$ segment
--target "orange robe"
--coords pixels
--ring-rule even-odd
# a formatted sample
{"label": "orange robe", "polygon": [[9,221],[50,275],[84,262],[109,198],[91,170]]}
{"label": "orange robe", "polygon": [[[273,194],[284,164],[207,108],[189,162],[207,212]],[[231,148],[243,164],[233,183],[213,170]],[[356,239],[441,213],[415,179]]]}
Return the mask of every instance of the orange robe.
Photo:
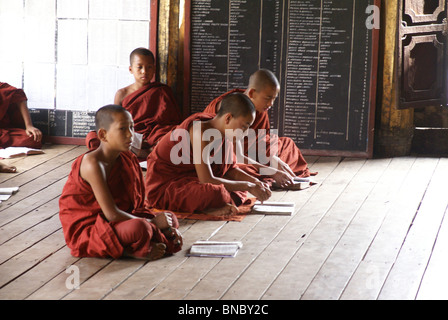
{"label": "orange robe", "polygon": [[[257,111],[255,120],[250,128],[256,131],[256,140],[250,141],[245,137],[243,146],[245,155],[252,154],[257,154],[256,152],[250,153],[249,150],[254,150],[257,146],[259,140],[263,140],[266,145],[266,155],[269,156],[271,152],[270,148],[271,144],[271,139],[276,139],[277,146],[277,150],[273,150],[281,160],[285,162],[298,177],[307,177],[316,173],[310,173],[307,163],[301,152],[292,139],[285,137],[271,136],[270,131],[270,125],[269,116],[267,111],[261,113]],[[226,93],[215,99],[205,108],[204,112],[207,113],[216,114],[218,104],[222,101],[225,96],[235,92],[246,92],[242,89],[234,89]],[[258,177],[256,168],[250,165],[245,166],[239,166],[244,170]],[[260,133],[259,129],[264,129],[266,134]],[[256,160],[263,164],[267,164],[257,158]]]}
{"label": "orange robe", "polygon": [[[200,183],[193,161],[193,153],[189,137],[189,129],[194,121],[204,121],[212,119],[213,115],[198,113],[189,117],[171,132],[163,137],[148,158],[147,162],[146,189],[147,204],[150,207],[175,211],[192,213],[212,208],[220,208],[229,203],[239,206],[247,200],[247,192],[228,192],[223,185],[216,185],[208,183]],[[222,156],[221,164],[215,162],[210,165],[215,177],[224,177],[227,172],[237,167],[235,163],[236,159],[233,149],[233,144],[224,138],[221,145],[215,149],[215,156],[219,151]],[[184,150],[190,150],[189,155],[181,154],[185,157],[183,162],[176,164],[171,160],[173,148],[179,147],[182,143]],[[186,135],[177,135],[178,131]],[[177,155],[183,152],[177,151]]]}
{"label": "orange robe", "polygon": [[28,100],[23,90],[14,87],[6,83],[0,82],[0,148],[14,147],[18,147],[41,148],[42,146],[41,142],[36,142],[33,137],[28,136],[25,130],[25,125],[18,106],[22,102]]}
{"label": "orange robe", "polygon": [[[150,250],[150,241],[161,242],[167,244],[167,251],[172,253],[180,250],[180,248],[167,239],[155,225],[145,219],[155,217],[149,210],[144,208],[144,182],[142,173],[136,156],[130,152],[122,152],[110,172],[107,183],[118,208],[141,218],[126,220],[118,222],[108,222],[105,217],[94,195],[92,188],[79,174],[81,162],[84,155],[79,156],[72,165],[72,170],[64,187],[59,202],[60,211],[59,215],[67,245],[71,250],[72,255],[78,257],[105,257],[120,258],[124,252],[139,257],[145,257]],[[177,219],[173,216],[173,227],[178,228]]]}
{"label": "orange robe", "polygon": [[[156,82],[149,84],[130,94],[123,99],[122,106],[130,112],[134,121],[134,131],[143,135],[143,140],[151,147],[155,145],[162,137],[174,127],[181,123],[182,118],[176,101],[170,87],[161,83]],[[99,140],[95,131],[90,131],[86,137],[86,144],[89,149],[96,149],[99,145]]]}

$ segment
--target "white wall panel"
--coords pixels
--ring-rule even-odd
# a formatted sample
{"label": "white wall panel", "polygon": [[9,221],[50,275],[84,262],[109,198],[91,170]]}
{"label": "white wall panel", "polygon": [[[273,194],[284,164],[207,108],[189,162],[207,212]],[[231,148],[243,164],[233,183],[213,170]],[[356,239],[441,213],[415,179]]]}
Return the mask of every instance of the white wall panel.
{"label": "white wall panel", "polygon": [[128,70],[130,52],[137,47],[149,47],[150,0],[0,0],[0,76],[0,81],[7,82],[17,87],[23,87],[29,99],[30,108],[39,108],[82,111],[95,111],[104,104],[112,103],[117,90],[134,82]]}

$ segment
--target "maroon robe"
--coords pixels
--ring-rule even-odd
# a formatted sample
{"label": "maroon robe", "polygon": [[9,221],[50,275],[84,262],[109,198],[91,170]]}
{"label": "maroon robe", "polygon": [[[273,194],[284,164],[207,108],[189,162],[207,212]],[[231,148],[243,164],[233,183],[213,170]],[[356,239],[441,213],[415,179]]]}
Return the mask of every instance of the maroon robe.
{"label": "maroon robe", "polygon": [[[170,133],[164,136],[153,151],[148,157],[147,163],[146,188],[147,203],[149,207],[180,212],[201,212],[207,209],[220,208],[227,204],[242,205],[247,199],[247,192],[228,192],[223,185],[217,185],[209,183],[200,183],[193,161],[193,153],[189,137],[189,129],[194,121],[206,121],[214,118],[214,115],[198,113],[191,116]],[[212,163],[211,168],[215,177],[224,177],[227,172],[237,167],[235,163],[236,159],[233,149],[233,144],[224,138],[219,148],[215,149],[215,154],[220,151],[222,155],[222,163]],[[179,147],[184,142],[184,150],[189,149],[191,153],[180,163],[176,164],[171,160],[173,148]],[[178,128],[186,136],[177,136]],[[178,156],[180,152],[175,152]]]}
{"label": "maroon robe", "polygon": [[[181,123],[181,117],[179,109],[170,87],[161,83],[156,82],[149,84],[130,94],[123,99],[122,106],[130,112],[133,118],[135,132],[139,133],[143,135],[143,139],[151,148],[168,132],[174,127]],[[86,137],[86,144],[89,149],[96,149],[99,145],[99,140],[95,131],[90,131]]]}
{"label": "maroon robe", "polygon": [[28,100],[23,90],[14,87],[6,83],[0,82],[0,148],[14,147],[18,147],[41,148],[43,143],[34,141],[34,137],[27,134],[25,130],[25,124],[19,109],[19,104]]}
{"label": "maroon robe", "polygon": [[[72,165],[72,170],[64,187],[59,201],[60,211],[59,215],[67,245],[71,250],[72,255],[78,257],[106,257],[119,258],[125,253],[138,257],[145,257],[150,250],[151,241],[166,243],[168,252],[180,251],[180,247],[168,240],[156,226],[146,220],[155,216],[148,210],[144,208],[144,182],[142,173],[136,156],[130,152],[122,152],[111,170],[107,181],[109,188],[118,208],[141,218],[126,220],[118,222],[109,222],[105,217],[91,187],[79,174],[81,163],[84,155],[79,156]],[[173,214],[173,227],[178,228],[178,223]]]}

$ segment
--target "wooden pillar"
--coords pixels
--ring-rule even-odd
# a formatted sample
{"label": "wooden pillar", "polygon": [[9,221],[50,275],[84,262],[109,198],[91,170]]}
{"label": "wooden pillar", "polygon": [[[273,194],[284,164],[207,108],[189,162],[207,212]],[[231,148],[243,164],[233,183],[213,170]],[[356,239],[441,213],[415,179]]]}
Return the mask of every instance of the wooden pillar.
{"label": "wooden pillar", "polygon": [[398,89],[399,81],[396,68],[398,32],[398,24],[400,20],[398,16],[398,0],[382,0],[381,39],[380,62],[378,90],[379,109],[377,115],[380,117],[376,122],[375,154],[384,157],[404,156],[410,154],[414,129],[414,111],[412,108],[408,109],[398,109]]}
{"label": "wooden pillar", "polygon": [[172,88],[174,94],[178,101],[179,105],[182,105],[182,76],[179,72],[182,60],[180,54],[183,50],[181,47],[182,43],[181,38],[182,34],[180,31],[180,22],[182,18],[180,10],[183,5],[182,0],[159,0],[159,6],[158,10],[159,14],[158,21],[157,61],[157,80],[168,85]]}

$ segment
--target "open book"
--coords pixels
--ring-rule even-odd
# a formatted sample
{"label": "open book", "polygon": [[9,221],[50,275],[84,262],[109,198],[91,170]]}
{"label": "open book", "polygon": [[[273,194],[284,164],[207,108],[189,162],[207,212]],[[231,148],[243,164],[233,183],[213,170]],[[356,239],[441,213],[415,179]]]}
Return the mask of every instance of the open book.
{"label": "open book", "polygon": [[0,149],[0,158],[6,159],[9,158],[19,157],[29,155],[41,154],[45,153],[43,151],[39,149],[35,149],[24,147],[9,147],[4,149]]}
{"label": "open book", "polygon": [[139,162],[140,168],[141,166],[142,170],[147,170],[147,162],[146,160],[144,161]]}
{"label": "open book", "polygon": [[251,213],[255,214],[276,215],[292,215],[294,211],[295,207],[295,206],[294,202],[282,202],[266,201],[262,203],[258,201],[256,201],[254,206],[252,209]]}
{"label": "open book", "polygon": [[0,201],[4,201],[9,199],[11,195],[12,195],[18,191],[19,189],[19,187],[10,187],[6,188],[0,188]]}
{"label": "open book", "polygon": [[204,257],[235,257],[239,249],[243,246],[241,242],[237,241],[224,242],[222,241],[209,241],[199,240],[194,243],[191,248],[190,251],[187,255],[189,256]]}
{"label": "open book", "polygon": [[134,131],[133,138],[131,145],[131,150],[137,157],[142,158],[146,158],[147,154],[147,150],[142,149],[143,143],[143,135],[139,133],[135,132]]}

